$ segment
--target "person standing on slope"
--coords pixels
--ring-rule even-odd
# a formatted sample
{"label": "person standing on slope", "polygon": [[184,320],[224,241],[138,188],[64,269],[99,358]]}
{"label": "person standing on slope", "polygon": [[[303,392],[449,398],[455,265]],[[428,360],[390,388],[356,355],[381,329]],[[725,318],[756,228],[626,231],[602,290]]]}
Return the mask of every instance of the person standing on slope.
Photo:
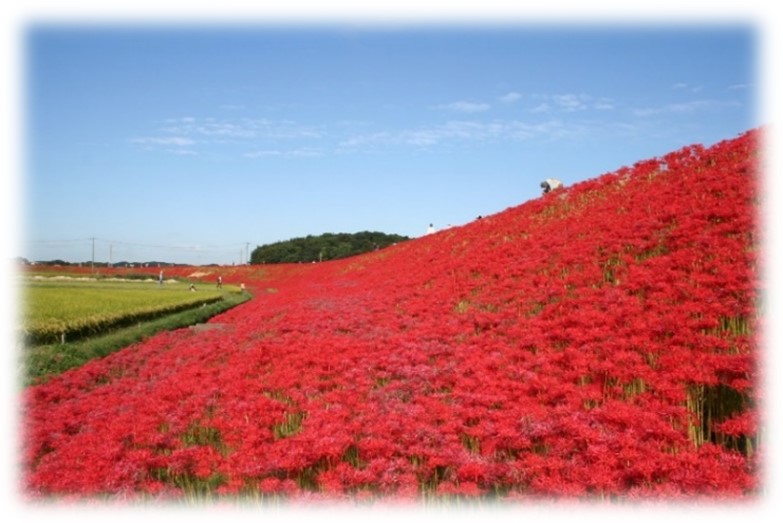
{"label": "person standing on slope", "polygon": [[546,194],[551,191],[563,186],[562,182],[559,180],[551,178],[548,178],[542,182],[541,182],[540,186],[543,190],[543,194]]}

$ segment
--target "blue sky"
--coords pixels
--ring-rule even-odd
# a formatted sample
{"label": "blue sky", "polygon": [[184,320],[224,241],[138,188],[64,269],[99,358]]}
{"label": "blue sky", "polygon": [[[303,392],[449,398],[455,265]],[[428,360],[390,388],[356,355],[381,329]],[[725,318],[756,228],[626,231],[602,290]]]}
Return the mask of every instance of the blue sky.
{"label": "blue sky", "polygon": [[22,256],[32,259],[90,260],[95,237],[95,261],[170,261],[196,264],[241,262],[248,247],[311,234],[373,230],[420,237],[431,222],[438,229],[504,210],[540,195],[539,181],[552,176],[572,184],[693,143],[712,144],[766,123],[758,105],[760,63],[758,35],[752,24],[650,25],[401,25],[389,27],[334,23],[310,25],[29,25],[24,33],[25,150]]}

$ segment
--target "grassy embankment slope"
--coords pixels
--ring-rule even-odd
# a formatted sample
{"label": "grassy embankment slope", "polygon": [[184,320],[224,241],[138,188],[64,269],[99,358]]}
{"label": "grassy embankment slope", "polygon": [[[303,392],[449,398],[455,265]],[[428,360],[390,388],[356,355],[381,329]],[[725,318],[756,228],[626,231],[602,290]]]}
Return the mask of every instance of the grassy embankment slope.
{"label": "grassy embankment slope", "polygon": [[477,221],[356,258],[319,264],[237,268],[235,275],[257,290],[256,298],[213,319],[228,328],[201,333],[178,331],[162,334],[25,391],[25,488],[36,494],[138,493],[143,496],[211,496],[240,494],[253,497],[402,498],[496,497],[520,500],[542,496],[735,498],[759,492],[760,435],[757,408],[763,393],[759,386],[758,309],[758,136],[755,132],[706,148],[696,145],[586,181]]}

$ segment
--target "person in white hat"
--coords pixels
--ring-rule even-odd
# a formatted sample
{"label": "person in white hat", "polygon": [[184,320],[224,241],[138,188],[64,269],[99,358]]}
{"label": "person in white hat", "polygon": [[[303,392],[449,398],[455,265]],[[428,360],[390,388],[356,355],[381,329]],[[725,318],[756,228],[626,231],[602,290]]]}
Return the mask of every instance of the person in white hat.
{"label": "person in white hat", "polygon": [[551,178],[548,178],[542,182],[541,182],[540,186],[543,190],[543,194],[546,194],[551,191],[558,188],[563,186],[562,182],[559,180]]}

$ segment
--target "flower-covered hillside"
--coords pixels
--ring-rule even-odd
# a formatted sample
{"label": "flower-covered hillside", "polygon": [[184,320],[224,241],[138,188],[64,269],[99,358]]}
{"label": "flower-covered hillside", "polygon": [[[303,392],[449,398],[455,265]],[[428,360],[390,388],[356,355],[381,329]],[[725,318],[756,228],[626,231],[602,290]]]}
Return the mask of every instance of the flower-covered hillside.
{"label": "flower-covered hillside", "polygon": [[755,131],[710,147],[693,146],[551,193],[495,215],[366,255],[323,264],[237,269],[231,278],[247,278],[255,299],[211,320],[224,328],[198,331],[184,329],[162,334],[23,392],[23,485],[32,496],[104,494],[145,497],[242,495],[252,498],[401,498],[490,496],[509,500],[554,496],[581,497],[734,497],[751,495],[759,489],[758,380],[758,190],[759,134]]}

